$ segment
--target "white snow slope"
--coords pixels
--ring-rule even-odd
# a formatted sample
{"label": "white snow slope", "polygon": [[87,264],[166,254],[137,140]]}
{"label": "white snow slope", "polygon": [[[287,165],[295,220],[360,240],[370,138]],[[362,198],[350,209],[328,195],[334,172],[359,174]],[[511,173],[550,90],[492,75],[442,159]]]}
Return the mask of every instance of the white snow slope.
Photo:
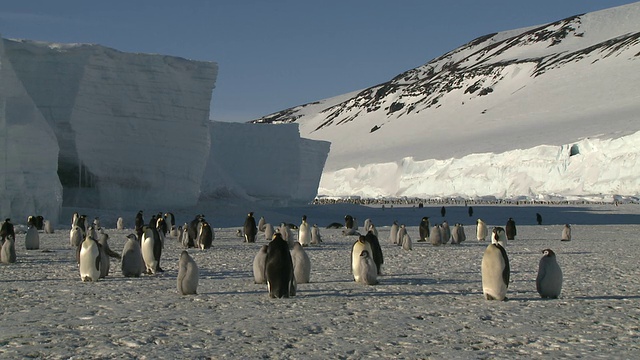
{"label": "white snow slope", "polygon": [[[388,82],[357,92],[297,107],[264,117],[255,122],[299,122],[302,136],[331,141],[331,150],[319,187],[319,194],[334,196],[392,197],[411,196],[430,198],[448,197],[561,198],[611,199],[612,195],[636,196],[640,195],[640,166],[637,146],[640,126],[640,2],[628,5],[572,17],[551,24],[491,34],[474,40],[424,65],[401,74]],[[576,154],[570,157],[572,146]]]}

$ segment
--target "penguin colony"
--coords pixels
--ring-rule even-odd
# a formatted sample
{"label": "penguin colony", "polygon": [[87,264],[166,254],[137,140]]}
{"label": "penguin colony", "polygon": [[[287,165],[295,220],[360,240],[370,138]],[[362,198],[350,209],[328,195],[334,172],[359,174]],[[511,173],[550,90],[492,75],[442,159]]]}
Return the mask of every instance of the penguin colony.
{"label": "penguin colony", "polygon": [[[202,214],[198,214],[189,222],[177,227],[172,213],[160,213],[152,215],[149,222],[145,224],[143,211],[139,211],[135,219],[135,232],[127,235],[122,254],[115,253],[108,244],[109,235],[104,232],[98,216],[89,224],[86,215],[73,213],[69,235],[70,246],[76,248],[76,260],[82,282],[95,282],[110,275],[110,259],[114,258],[121,262],[120,269],[124,277],[139,277],[143,274],[154,275],[164,271],[159,264],[167,235],[174,238],[185,247],[178,258],[177,292],[182,295],[197,295],[199,275],[198,265],[186,249],[193,248],[203,251],[212,248],[215,237],[213,229]],[[282,222],[276,229],[262,217],[257,225],[251,211],[246,218],[242,230],[238,230],[246,243],[255,243],[259,232],[264,233],[264,238],[268,243],[260,247],[253,260],[254,283],[266,285],[268,296],[272,298],[287,298],[296,295],[297,286],[311,281],[312,262],[305,248],[312,245],[319,246],[323,241],[317,224],[310,226],[304,214],[300,226]],[[503,301],[507,299],[511,270],[506,249],[507,240],[515,240],[516,234],[515,220],[508,218],[505,228],[493,227],[490,234],[486,222],[477,218],[476,239],[483,242],[489,234],[492,242],[485,248],[481,263],[482,291],[485,299]],[[343,236],[357,236],[351,247],[351,272],[355,282],[370,285],[379,284],[378,277],[382,275],[383,256],[376,227],[368,217],[365,221],[363,229],[364,235],[360,235],[356,218],[346,214],[344,224],[332,223],[326,228],[343,228]],[[538,267],[538,272],[535,282],[540,297],[555,299],[561,295],[563,278],[560,266],[553,249],[544,249]],[[458,245],[466,240],[464,225],[457,223],[451,228],[446,220],[432,225],[426,216],[420,220],[418,227],[419,237],[417,242],[429,242],[434,246],[446,245],[450,240],[452,245]],[[0,230],[0,263],[10,264],[16,262],[16,242],[15,231],[10,219],[5,219]],[[36,250],[40,248],[39,227],[46,235],[54,232],[51,222],[31,215],[27,220],[27,229],[24,239],[25,250]],[[412,250],[412,243],[406,226],[395,221],[390,225],[389,242],[406,250]],[[567,223],[562,230],[561,241],[571,241],[571,227]],[[119,217],[115,227],[120,230],[124,229],[124,219]],[[298,229],[297,238],[290,229]],[[440,215],[446,215],[443,207]]]}

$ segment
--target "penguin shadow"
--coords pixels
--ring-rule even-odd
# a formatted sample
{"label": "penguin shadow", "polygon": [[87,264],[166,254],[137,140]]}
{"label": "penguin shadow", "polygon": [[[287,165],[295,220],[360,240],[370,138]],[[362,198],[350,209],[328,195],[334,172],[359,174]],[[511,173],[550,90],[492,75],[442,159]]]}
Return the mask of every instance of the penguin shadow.
{"label": "penguin shadow", "polygon": [[[256,295],[263,294],[268,297],[268,291],[265,284],[263,289],[261,290],[257,290],[235,291],[226,291],[214,292],[216,291],[208,292],[198,292],[198,295],[203,296],[213,296],[236,295]],[[254,284],[257,285],[264,285],[262,284]]]}
{"label": "penguin shadow", "polygon": [[569,299],[582,300],[623,300],[636,299],[640,299],[640,295],[606,295],[602,296],[583,296],[573,297]]}
{"label": "penguin shadow", "polygon": [[[250,271],[235,270],[223,271],[216,271],[204,269],[200,268],[199,271],[199,279],[211,279],[215,280],[228,279],[244,279],[253,278],[253,273]],[[177,277],[177,271],[176,274]]]}

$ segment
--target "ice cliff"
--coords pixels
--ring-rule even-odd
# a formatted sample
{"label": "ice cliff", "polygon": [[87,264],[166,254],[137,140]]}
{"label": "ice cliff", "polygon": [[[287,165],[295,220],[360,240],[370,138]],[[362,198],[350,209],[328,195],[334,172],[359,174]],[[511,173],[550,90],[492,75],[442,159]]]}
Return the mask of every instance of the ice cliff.
{"label": "ice cliff", "polygon": [[[210,102],[218,71],[217,64],[159,55],[126,53],[102,46],[85,44],[74,45],[3,39],[0,46],[0,147],[3,151],[0,163],[0,208],[2,217],[13,217],[20,221],[29,215],[38,214],[56,220],[61,206],[118,209],[168,209],[193,206],[201,199],[223,194],[233,194],[258,198],[287,195],[290,201],[311,201],[316,194],[317,184],[329,149],[325,142],[301,140],[297,124],[276,130],[263,137],[258,130],[267,126],[226,126],[209,121]],[[287,173],[279,180],[268,172],[270,166],[283,158],[287,163]],[[304,152],[319,154],[310,167],[302,160]],[[235,165],[249,161],[252,153],[258,161],[251,168]]]}

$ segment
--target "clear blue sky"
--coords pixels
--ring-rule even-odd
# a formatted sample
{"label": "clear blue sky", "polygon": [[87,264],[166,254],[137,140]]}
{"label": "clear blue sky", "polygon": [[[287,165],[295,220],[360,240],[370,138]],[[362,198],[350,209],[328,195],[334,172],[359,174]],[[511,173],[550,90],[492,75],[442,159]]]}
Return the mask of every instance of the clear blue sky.
{"label": "clear blue sky", "polygon": [[127,52],[157,53],[219,63],[219,75],[213,94],[211,119],[223,121],[246,121],[290,107],[342,94],[384,82],[402,72],[420,65],[475,38],[489,33],[547,23],[570,16],[634,2],[621,0],[548,0],[526,1],[504,0],[289,0],[231,0],[209,1],[183,0],[119,0],[101,1],[79,0],[1,0],[0,5],[0,33],[3,37],[66,43],[96,43]]}

